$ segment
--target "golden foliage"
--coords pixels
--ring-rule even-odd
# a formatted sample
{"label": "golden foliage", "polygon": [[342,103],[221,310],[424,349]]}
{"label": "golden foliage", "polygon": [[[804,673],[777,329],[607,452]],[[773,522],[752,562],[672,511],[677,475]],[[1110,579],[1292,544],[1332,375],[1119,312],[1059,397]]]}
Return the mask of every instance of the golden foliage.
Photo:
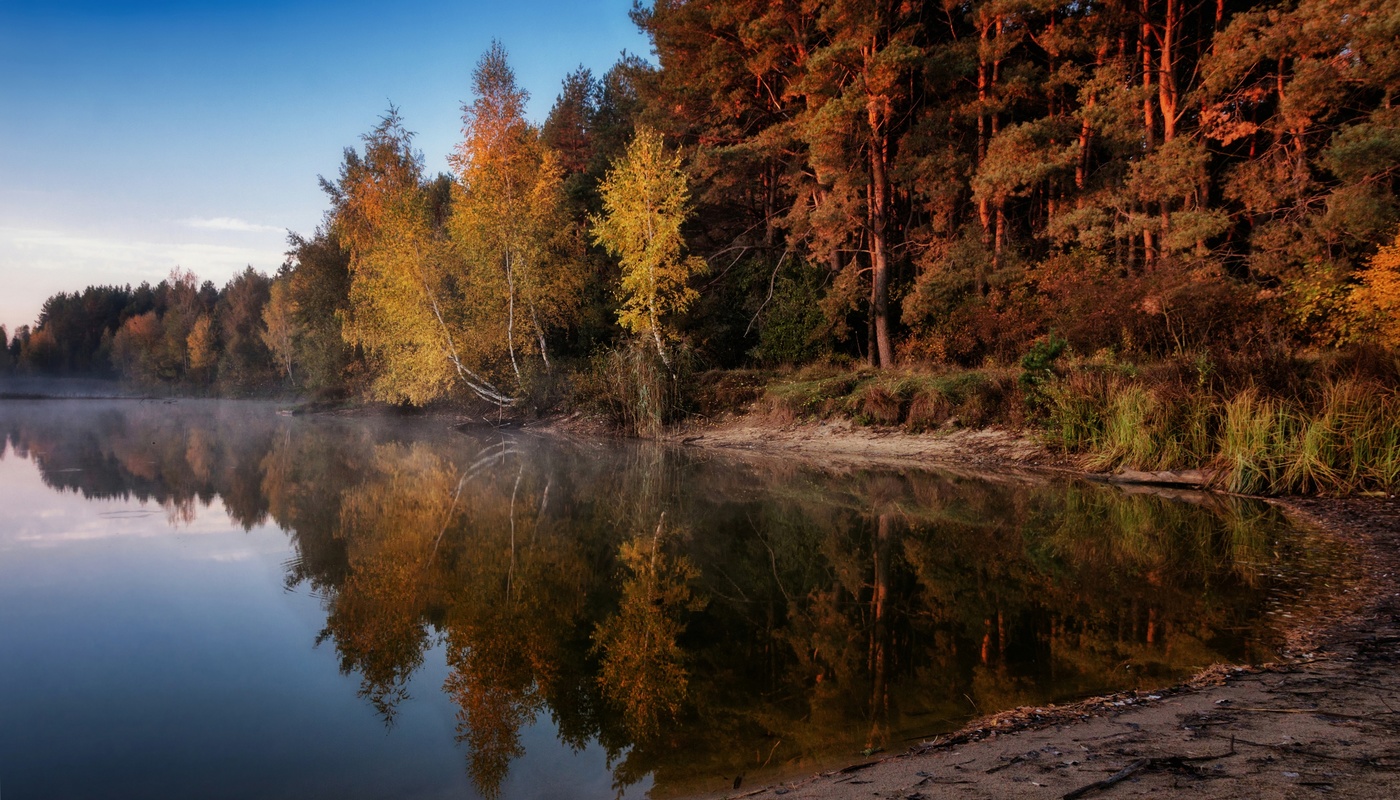
{"label": "golden foliage", "polygon": [[688,675],[678,637],[684,630],[683,613],[703,609],[704,601],[694,597],[689,585],[700,573],[686,558],[666,555],[661,549],[661,524],[650,540],[642,535],[620,545],[620,557],[629,575],[623,585],[620,609],[597,626],[594,636],[595,648],[602,654],[599,682],[607,699],[621,707],[624,718],[633,737],[642,741],[656,736],[665,722],[675,718],[687,693]]}
{"label": "golden foliage", "polygon": [[1360,272],[1361,284],[1351,292],[1352,309],[1362,330],[1374,336],[1380,344],[1391,347],[1400,346],[1400,233],[1394,242],[1381,248],[1368,262],[1366,267]]}
{"label": "golden foliage", "polygon": [[483,370],[508,363],[518,387],[522,374],[520,357],[533,354],[548,364],[546,338],[548,331],[574,323],[584,280],[579,243],[567,211],[562,172],[557,156],[542,144],[538,131],[525,121],[523,113],[528,94],[517,87],[503,49],[497,41],[480,61],[474,74],[476,101],[464,108],[463,139],[450,160],[459,181],[453,188],[450,235],[462,259],[463,331]]}
{"label": "golden foliage", "polygon": [[447,394],[456,378],[454,359],[458,356],[443,308],[450,298],[442,283],[453,267],[449,245],[431,229],[416,191],[396,204],[382,219],[375,244],[352,260],[353,277],[350,292],[351,315],[344,330],[347,342],[361,346],[376,369],[371,391],[378,399],[422,405]]}
{"label": "golden foliage", "polygon": [[212,329],[212,319],[206,314],[200,314],[186,339],[188,351],[189,366],[192,370],[203,371],[213,367],[217,361],[216,341]]}
{"label": "golden foliage", "polygon": [[274,356],[280,371],[284,376],[291,377],[293,366],[295,326],[295,310],[289,286],[289,280],[284,277],[273,282],[270,288],[270,296],[263,312],[263,329],[260,333],[260,338]]}
{"label": "golden foliage", "polygon": [[594,240],[620,259],[622,302],[618,315],[620,325],[631,332],[652,337],[664,360],[662,316],[684,312],[699,295],[688,283],[690,277],[708,268],[702,257],[681,257],[684,244],[680,229],[688,214],[688,189],[679,154],[667,152],[660,132],[641,127],[621,160],[615,163],[600,187],[604,214],[592,220]]}

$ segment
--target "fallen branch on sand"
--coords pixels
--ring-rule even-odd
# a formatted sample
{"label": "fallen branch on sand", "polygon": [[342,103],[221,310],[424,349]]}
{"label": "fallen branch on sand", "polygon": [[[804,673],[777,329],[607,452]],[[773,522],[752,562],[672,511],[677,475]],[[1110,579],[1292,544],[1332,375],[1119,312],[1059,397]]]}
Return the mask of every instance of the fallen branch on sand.
{"label": "fallen branch on sand", "polygon": [[1075,800],[1091,793],[1109,788],[1144,770],[1168,767],[1180,767],[1189,762],[1199,762],[1213,760],[1233,755],[1235,751],[1233,744],[1228,752],[1214,755],[1196,756],[1177,756],[1146,758],[1136,760],[1106,779],[1081,787],[1062,796],[1062,800]]}

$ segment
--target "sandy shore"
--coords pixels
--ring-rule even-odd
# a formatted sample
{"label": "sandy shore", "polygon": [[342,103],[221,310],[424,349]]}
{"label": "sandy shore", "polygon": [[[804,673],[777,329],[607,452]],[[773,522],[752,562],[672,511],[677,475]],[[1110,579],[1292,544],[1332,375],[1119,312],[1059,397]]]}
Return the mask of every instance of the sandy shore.
{"label": "sandy shore", "polygon": [[[1362,560],[1358,579],[1325,603],[1295,610],[1295,623],[1279,662],[1247,669],[1217,665],[1184,684],[1154,692],[1111,695],[1064,706],[1016,709],[977,721],[957,733],[917,744],[905,752],[792,782],[738,787],[716,798],[949,798],[1157,796],[1291,798],[1323,794],[1361,798],[1400,797],[1400,509],[1393,498],[1279,500],[1299,525],[1312,525],[1351,543]],[[835,465],[937,466],[1074,471],[1076,466],[1048,453],[1032,436],[999,430],[916,435],[858,427],[845,423],[775,425],[743,417],[723,424],[691,427],[675,435],[678,443],[730,452],[804,457]]]}

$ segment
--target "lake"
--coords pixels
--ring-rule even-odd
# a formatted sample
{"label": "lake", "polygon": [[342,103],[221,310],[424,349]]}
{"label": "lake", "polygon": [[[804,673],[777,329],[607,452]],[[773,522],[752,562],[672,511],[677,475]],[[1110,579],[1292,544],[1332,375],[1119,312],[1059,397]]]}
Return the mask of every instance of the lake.
{"label": "lake", "polygon": [[1270,659],[1289,603],[1324,581],[1346,554],[1324,536],[1294,528],[1270,505],[1224,496],[1134,493],[1070,478],[948,470],[828,469],[786,458],[727,458],[694,449],[542,437],[519,431],[453,430],[440,418],[289,417],[265,402],[0,401],[0,792],[5,798],[250,797],[664,797],[746,786],[893,752],[997,710],[1168,684],[1209,664]]}

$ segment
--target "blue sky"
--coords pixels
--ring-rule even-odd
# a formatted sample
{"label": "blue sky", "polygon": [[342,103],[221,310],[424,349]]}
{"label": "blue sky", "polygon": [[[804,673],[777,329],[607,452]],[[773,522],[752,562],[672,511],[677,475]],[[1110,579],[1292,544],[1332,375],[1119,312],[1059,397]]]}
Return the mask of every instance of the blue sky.
{"label": "blue sky", "polygon": [[542,123],[565,75],[581,64],[601,74],[625,51],[649,56],[649,44],[627,18],[632,0],[550,0],[543,2],[302,0],[226,2],[93,2],[0,0],[0,243],[0,325],[32,324],[46,296],[95,284],[155,283],[178,265],[220,285],[247,263],[270,274],[281,264],[286,229],[310,234],[326,206],[316,176],[336,174],[343,149],[372,127],[391,101],[398,105],[431,171],[446,170],[446,157],[460,136],[460,104],[470,99],[470,71],[495,37],[504,43],[520,84],[531,93],[530,116]]}

